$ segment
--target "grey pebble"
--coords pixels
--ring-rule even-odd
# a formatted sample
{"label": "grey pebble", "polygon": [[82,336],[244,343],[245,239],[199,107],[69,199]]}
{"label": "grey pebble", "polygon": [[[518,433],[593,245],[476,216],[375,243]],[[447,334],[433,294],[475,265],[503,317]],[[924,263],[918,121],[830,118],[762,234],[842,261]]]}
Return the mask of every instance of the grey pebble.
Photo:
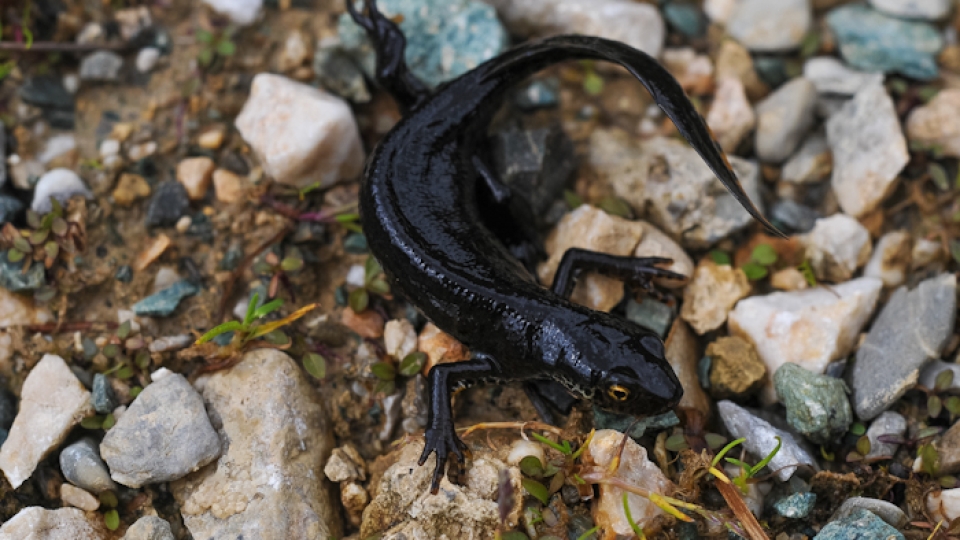
{"label": "grey pebble", "polygon": [[843,381],[823,375],[816,374],[796,364],[787,362],[774,373],[774,383],[778,397],[786,408],[787,421],[793,428],[813,442],[820,444],[827,444],[836,440],[846,432],[853,420],[846,387]]}
{"label": "grey pebble", "polygon": [[756,106],[757,124],[755,143],[757,155],[763,162],[779,163],[790,158],[814,123],[817,93],[813,83],[804,78],[800,77],[785,84]]}
{"label": "grey pebble", "polygon": [[112,82],[118,80],[120,70],[123,65],[123,58],[119,55],[110,51],[97,51],[85,57],[81,60],[79,73],[82,80]]}
{"label": "grey pebble", "polygon": [[186,189],[182,183],[174,181],[167,181],[158,184],[148,204],[145,222],[147,226],[172,226],[186,213],[189,207],[189,199]]}
{"label": "grey pebble", "polygon": [[137,316],[164,317],[170,316],[176,309],[181,301],[186,297],[195,295],[199,292],[199,288],[194,284],[186,280],[182,280],[155,294],[149,296],[141,300],[132,306],[132,309]]}
{"label": "grey pebble", "polygon": [[115,490],[116,486],[111,478],[110,473],[101,458],[96,443],[90,438],[84,438],[68,446],[60,453],[59,460],[61,471],[66,479],[71,483],[94,494],[109,490]]}
{"label": "grey pebble", "polygon": [[164,519],[154,516],[142,516],[132,525],[127,530],[122,540],[175,540],[169,523]]}
{"label": "grey pebble", "polygon": [[831,518],[830,521],[835,521],[843,519],[860,509],[869,511],[885,521],[890,525],[898,529],[904,528],[908,521],[908,517],[900,508],[891,503],[881,500],[863,497],[852,497],[845,500]]}
{"label": "grey pebble", "polygon": [[884,457],[890,457],[894,455],[900,445],[881,441],[880,437],[885,435],[899,437],[903,436],[907,428],[907,423],[905,418],[900,414],[890,411],[886,411],[876,418],[871,424],[866,433],[870,443],[870,451],[865,457],[869,459]]}
{"label": "grey pebble", "polygon": [[43,264],[33,264],[27,272],[23,272],[23,262],[10,262],[8,258],[8,252],[4,251],[0,253],[0,286],[12,292],[23,292],[36,290],[46,284],[46,279]]}
{"label": "grey pebble", "polygon": [[777,500],[773,505],[774,510],[781,516],[792,519],[800,519],[806,517],[814,507],[817,498],[815,493],[809,492],[803,492],[801,493],[795,493]]}
{"label": "grey pebble", "polygon": [[867,510],[857,509],[849,514],[835,521],[829,523],[815,536],[813,540],[903,540],[905,536],[876,515]]}
{"label": "grey pebble", "polygon": [[91,401],[95,410],[99,414],[110,414],[119,404],[117,397],[107,377],[100,373],[94,374],[91,396]]}
{"label": "grey pebble", "polygon": [[780,437],[782,441],[781,448],[769,463],[768,468],[776,473],[777,478],[785,482],[797,471],[797,465],[807,465],[816,470],[820,470],[812,452],[806,448],[798,438],[784,429],[775,426],[752,412],[728,400],[723,400],[717,404],[722,421],[732,436],[736,438],[745,438],[744,447],[756,457],[765,457],[777,447],[776,437]]}

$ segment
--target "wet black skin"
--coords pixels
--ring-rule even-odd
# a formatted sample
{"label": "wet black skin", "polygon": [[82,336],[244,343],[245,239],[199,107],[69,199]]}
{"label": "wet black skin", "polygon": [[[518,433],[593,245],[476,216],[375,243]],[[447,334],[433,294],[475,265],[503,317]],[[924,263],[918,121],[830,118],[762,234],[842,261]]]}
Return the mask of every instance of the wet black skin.
{"label": "wet black skin", "polygon": [[368,161],[360,194],[360,216],[369,247],[396,288],[435,324],[468,346],[476,357],[466,362],[435,365],[428,375],[431,405],[420,466],[435,452],[437,456],[431,489],[436,493],[450,453],[463,463],[466,447],[455,433],[450,397],[454,390],[480,383],[548,380],[562,383],[568,390],[609,410],[636,416],[663,413],[677,404],[684,391],[664,355],[663,343],[655,333],[611,314],[591,310],[567,300],[579,270],[597,271],[648,288],[652,276],[682,277],[657,267],[669,260],[616,257],[576,249],[566,252],[551,290],[545,289],[513,254],[523,239],[497,237],[486,224],[480,198],[516,212],[508,187],[501,184],[479,155],[490,119],[501,105],[506,92],[515,84],[547,66],[571,59],[607,60],[622,65],[643,83],[663,110],[736,198],[753,216],[773,230],[745,194],[722,151],[674,78],[651,57],[622,43],[586,36],[560,36],[520,45],[431,92],[410,73],[403,60],[404,38],[398,27],[378,12],[374,3],[368,0],[366,14],[358,13],[348,0],[351,15],[372,37],[378,53],[378,80],[397,100],[405,117],[384,137]]}

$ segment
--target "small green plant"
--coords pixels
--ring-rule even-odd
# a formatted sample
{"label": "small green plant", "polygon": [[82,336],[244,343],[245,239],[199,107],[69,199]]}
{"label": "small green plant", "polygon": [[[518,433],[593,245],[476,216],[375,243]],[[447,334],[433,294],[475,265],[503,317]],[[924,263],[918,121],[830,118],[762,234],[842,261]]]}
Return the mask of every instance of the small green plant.
{"label": "small green plant", "polygon": [[919,388],[927,394],[927,399],[926,403],[927,413],[930,418],[938,418],[945,409],[948,413],[951,425],[954,420],[960,413],[960,396],[954,395],[949,393],[953,384],[954,378],[954,374],[953,370],[947,369],[940,372],[935,379],[935,383],[933,389]]}
{"label": "small green plant", "polygon": [[801,274],[809,287],[816,287],[818,284],[817,280],[809,259],[804,259],[804,261],[796,268]]}
{"label": "small green plant", "polygon": [[589,95],[596,96],[602,93],[605,85],[604,79],[596,73],[593,61],[585,60],[580,62],[580,63],[584,70],[583,89]]}
{"label": "small green plant", "polygon": [[[106,344],[100,350],[91,340],[84,340],[84,356],[91,360],[100,354],[111,366],[101,374],[125,381],[129,381],[137,377],[144,378],[149,372],[152,359],[150,354],[142,337],[133,335],[131,321],[125,321],[118,328],[115,334],[109,337]],[[81,426],[87,429],[95,430],[99,429],[108,430],[115,425],[116,420],[112,412],[104,415],[97,414],[84,418],[81,422]],[[130,389],[130,397],[136,398],[143,388],[134,382]]]}
{"label": "small green plant", "polygon": [[711,463],[711,472],[717,471],[716,466],[722,459],[740,468],[742,473],[737,477],[732,479],[733,483],[739,487],[742,493],[747,494],[748,488],[749,480],[770,463],[770,462],[781,449],[782,439],[776,435],[777,445],[773,450],[757,464],[752,466],[743,461],[725,456],[730,450],[746,441],[746,438],[740,438],[730,442],[714,457]]}
{"label": "small green plant", "polygon": [[427,355],[422,352],[416,351],[405,356],[400,362],[398,367],[388,361],[377,362],[371,366],[371,372],[379,380],[373,392],[389,395],[393,393],[396,389],[398,376],[407,377],[413,377],[422,370],[427,360]]}
{"label": "small green plant", "polygon": [[211,341],[221,335],[233,332],[231,343],[241,349],[250,342],[274,332],[279,326],[274,323],[262,323],[263,319],[283,306],[283,299],[278,298],[259,306],[259,293],[255,293],[248,304],[245,316],[242,321],[229,321],[213,328],[203,335],[195,344],[200,345]]}
{"label": "small green plant", "polygon": [[52,211],[42,216],[31,210],[27,211],[27,219],[28,229],[18,230],[8,221],[0,232],[0,245],[7,249],[7,257],[10,262],[17,263],[22,261],[24,273],[35,263],[42,264],[49,270],[58,259],[71,264],[76,252],[83,249],[84,241],[83,228],[81,224],[64,217],[64,208],[55,198],[51,198]]}
{"label": "small green plant", "polygon": [[573,191],[569,190],[564,190],[564,200],[570,210],[575,209],[584,204],[582,198]]}
{"label": "small green plant", "polygon": [[260,276],[269,276],[269,283],[267,289],[267,296],[274,299],[279,291],[279,287],[282,283],[290,293],[292,288],[288,277],[298,274],[304,267],[304,261],[300,250],[294,247],[290,247],[285,250],[285,255],[282,259],[273,251],[267,251],[253,266],[253,271]]}
{"label": "small green plant", "polygon": [[627,202],[621,198],[611,195],[605,197],[598,202],[597,206],[602,210],[608,214],[626,219],[633,219],[633,210]]}
{"label": "small green plant", "polygon": [[236,51],[236,46],[233,40],[233,36],[236,30],[232,27],[227,27],[226,29],[215,34],[212,32],[202,29],[198,30],[196,34],[197,39],[201,44],[200,52],[198,53],[197,60],[201,67],[207,68],[213,65],[214,61],[220,58],[230,57],[234,55]]}
{"label": "small green plant", "polygon": [[718,265],[724,265],[728,266],[732,265],[730,255],[726,252],[718,250],[713,250],[708,254],[713,262]]}
{"label": "small green plant", "polygon": [[119,514],[117,509],[118,503],[117,497],[113,491],[105,491],[98,496],[100,503],[100,507],[105,510],[103,515],[104,523],[108,530],[114,531],[118,528],[120,523]]}
{"label": "small green plant", "polygon": [[350,292],[348,299],[348,304],[355,313],[360,313],[364,311],[368,308],[371,294],[374,294],[385,297],[390,294],[390,287],[383,277],[383,273],[382,268],[376,259],[372,256],[368,256],[364,266],[364,285]]}
{"label": "small green plant", "polygon": [[778,256],[774,248],[768,244],[759,244],[753,250],[749,261],[741,267],[741,268],[750,281],[757,281],[766,277],[769,273],[769,268],[777,262]]}

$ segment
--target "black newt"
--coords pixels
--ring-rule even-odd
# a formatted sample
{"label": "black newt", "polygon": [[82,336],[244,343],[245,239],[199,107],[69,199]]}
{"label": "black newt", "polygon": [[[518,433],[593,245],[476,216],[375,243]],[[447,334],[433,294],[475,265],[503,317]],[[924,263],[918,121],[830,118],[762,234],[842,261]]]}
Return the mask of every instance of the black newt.
{"label": "black newt", "polygon": [[[683,389],[665,357],[663,343],[654,332],[616,316],[577,305],[568,300],[578,272],[586,270],[614,276],[649,290],[651,277],[683,278],[658,266],[671,262],[667,259],[618,257],[575,248],[564,253],[551,289],[542,288],[531,271],[530,259],[541,252],[525,232],[522,205],[491,169],[483,155],[487,127],[509,88],[545,67],[570,59],[606,60],[622,65],[637,78],[731,193],[755,219],[775,231],[748,198],[715,139],[675,79],[652,57],[620,42],[579,35],[559,36],[518,45],[432,92],[409,71],[404,59],[405,39],[399,27],[377,10],[375,0],[365,0],[366,11],[361,13],[347,0],[348,12],[373,40],[377,55],[377,80],[395,99],[405,116],[381,141],[368,160],[359,198],[361,223],[371,251],[394,286],[440,328],[468,346],[475,356],[469,361],[436,365],[427,374],[431,402],[420,466],[435,452],[437,457],[430,491],[436,493],[450,454],[463,464],[466,447],[455,432],[450,400],[452,391],[475,384],[546,380],[560,383],[570,392],[614,412],[636,415],[660,414],[679,403]],[[491,221],[488,211],[499,216]]]}

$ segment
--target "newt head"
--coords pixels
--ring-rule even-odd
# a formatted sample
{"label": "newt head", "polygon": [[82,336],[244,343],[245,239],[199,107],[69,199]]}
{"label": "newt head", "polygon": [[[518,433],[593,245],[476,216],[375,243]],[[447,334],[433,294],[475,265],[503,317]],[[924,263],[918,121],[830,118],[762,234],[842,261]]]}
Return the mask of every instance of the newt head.
{"label": "newt head", "polygon": [[629,322],[603,313],[597,313],[591,321],[576,328],[569,342],[579,344],[564,362],[583,375],[579,380],[590,379],[585,388],[566,377],[560,377],[560,381],[572,391],[592,400],[598,407],[614,413],[638,416],[647,416],[663,413],[673,408],[681,400],[683,389],[680,382],[666,358],[663,343],[655,334]]}

